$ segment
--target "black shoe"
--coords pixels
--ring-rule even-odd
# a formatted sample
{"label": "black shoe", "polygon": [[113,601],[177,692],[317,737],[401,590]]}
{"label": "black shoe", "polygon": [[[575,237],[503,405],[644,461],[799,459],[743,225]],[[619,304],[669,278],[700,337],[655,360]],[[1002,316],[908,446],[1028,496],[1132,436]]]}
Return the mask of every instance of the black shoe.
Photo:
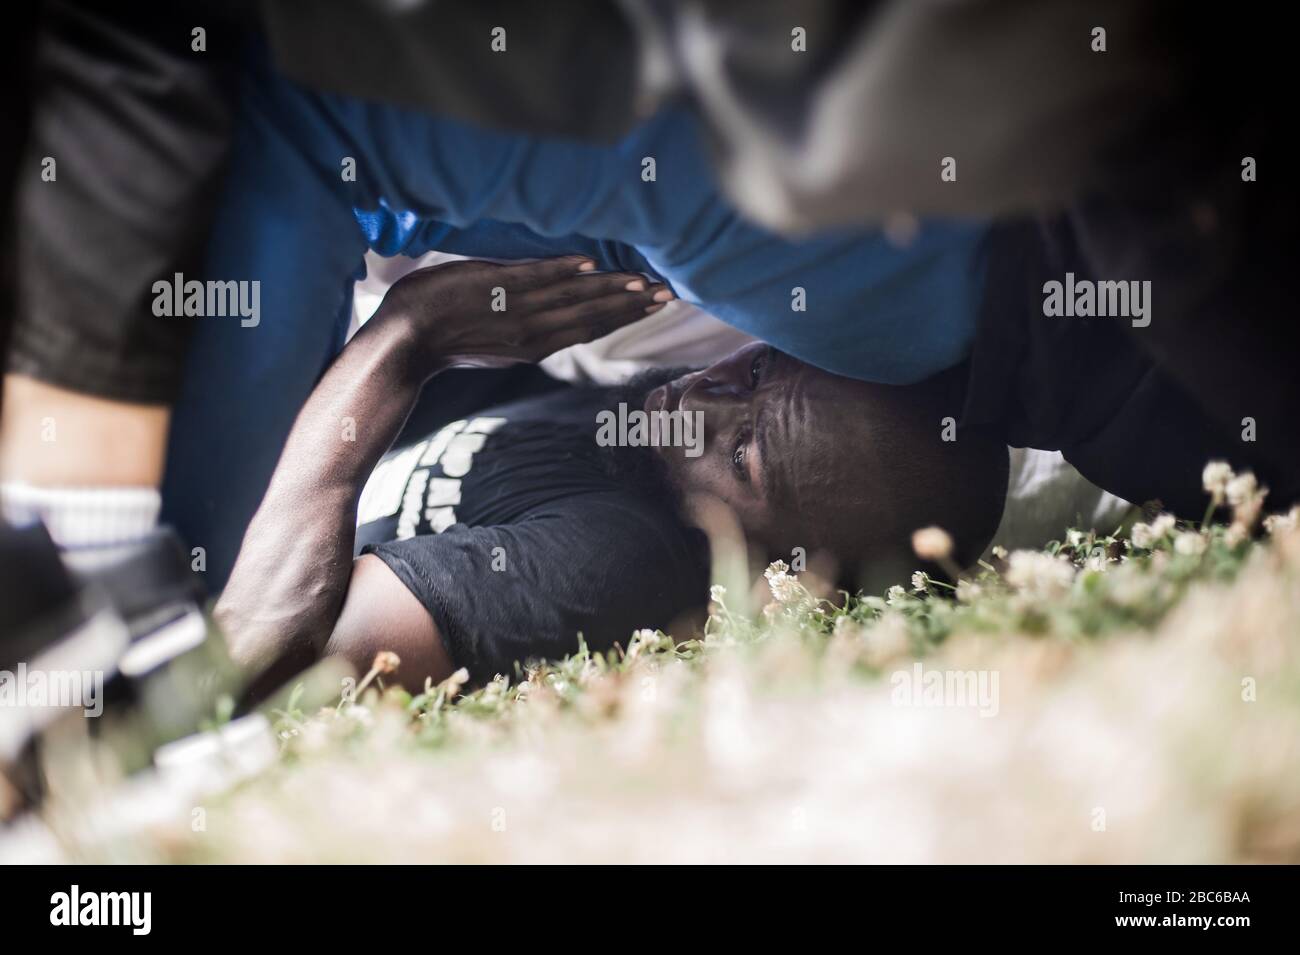
{"label": "black shoe", "polygon": [[[60,719],[90,719],[88,733],[113,754],[125,774],[149,766],[156,748],[208,725],[238,684],[223,642],[204,611],[204,587],[189,567],[188,555],[171,529],[159,529],[137,543],[121,548],[89,570],[70,570],[40,525],[18,529],[0,525],[0,675],[16,706],[0,705],[0,773],[8,779],[9,803],[35,804],[43,792],[39,770],[41,741]],[[13,814],[0,792],[0,818]]]}

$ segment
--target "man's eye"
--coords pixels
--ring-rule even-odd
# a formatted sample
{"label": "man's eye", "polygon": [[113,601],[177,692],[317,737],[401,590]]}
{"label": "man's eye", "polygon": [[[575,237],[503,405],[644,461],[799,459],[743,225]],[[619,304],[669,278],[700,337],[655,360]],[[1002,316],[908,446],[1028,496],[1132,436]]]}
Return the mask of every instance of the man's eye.
{"label": "man's eye", "polygon": [[748,435],[742,433],[738,438],[732,454],[732,464],[739,477],[746,482],[749,480],[749,471],[747,465],[747,450],[749,442]]}

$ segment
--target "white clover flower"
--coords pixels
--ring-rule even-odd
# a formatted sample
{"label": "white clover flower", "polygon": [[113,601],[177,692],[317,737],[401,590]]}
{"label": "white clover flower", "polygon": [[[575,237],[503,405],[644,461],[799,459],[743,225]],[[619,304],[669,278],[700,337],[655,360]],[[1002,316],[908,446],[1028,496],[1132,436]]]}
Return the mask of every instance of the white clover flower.
{"label": "white clover flower", "polygon": [[790,573],[789,565],[783,560],[774,560],[762,574],[767,578],[767,589],[772,591],[772,599],[785,607],[799,608],[814,601],[813,596],[794,574]]}
{"label": "white clover flower", "polygon": [[886,596],[886,602],[892,604],[902,599],[906,596],[906,589],[900,585],[893,585],[888,590]]}
{"label": "white clover flower", "polygon": [[788,573],[788,565],[781,561],[775,561],[765,570],[764,575],[767,580],[772,596],[777,603],[783,605],[789,605],[801,602],[807,593],[804,587],[798,583],[797,577]]}
{"label": "white clover flower", "polygon": [[1175,518],[1169,514],[1160,514],[1149,525],[1139,522],[1134,524],[1130,533],[1130,539],[1133,546],[1145,549],[1152,549],[1170,532],[1174,529],[1176,522]]}
{"label": "white clover flower", "polygon": [[802,597],[804,590],[795,578],[786,575],[775,577],[769,581],[769,587],[775,600],[781,604],[786,605],[797,603]]}
{"label": "white clover flower", "polygon": [[658,646],[659,638],[657,631],[650,629],[638,629],[633,632],[626,658],[634,659],[644,652],[648,652]]}
{"label": "white clover flower", "polygon": [[991,554],[995,559],[1004,560],[1008,557],[1008,552],[1006,548],[1001,545],[996,545],[991,548]]}
{"label": "white clover flower", "polygon": [[1091,555],[1084,561],[1084,569],[1090,571],[1105,571],[1113,560],[1100,552]]}
{"label": "white clover flower", "polygon": [[1028,595],[1048,599],[1061,596],[1067,593],[1074,579],[1075,569],[1072,564],[1042,552],[1018,549],[1010,554],[1009,565],[1005,578],[1010,585]]}
{"label": "white clover flower", "polygon": [[1285,515],[1278,514],[1270,515],[1264,519],[1263,525],[1265,530],[1272,536],[1280,535],[1292,530],[1300,523],[1300,506],[1295,506]]}
{"label": "white clover flower", "polygon": [[466,667],[461,667],[439,685],[446,691],[448,698],[456,696],[467,683],[468,685],[470,679],[469,672]]}
{"label": "white clover flower", "polygon": [[1175,537],[1174,544],[1175,553],[1183,556],[1198,557],[1205,552],[1207,545],[1206,538],[1199,533],[1187,531],[1180,533]]}
{"label": "white clover flower", "polygon": [[980,584],[964,579],[958,581],[956,589],[956,599],[961,602],[966,603],[972,603],[980,599],[983,595],[983,588]]}
{"label": "white clover flower", "polygon": [[1157,539],[1161,539],[1174,530],[1176,525],[1176,518],[1172,515],[1167,513],[1163,513],[1157,516],[1155,520],[1150,523],[1151,530]]}
{"label": "white clover flower", "polygon": [[726,595],[726,588],[721,585],[715,584],[710,587],[710,599],[716,603],[722,603]]}
{"label": "white clover flower", "polygon": [[949,534],[941,528],[935,526],[931,526],[915,531],[912,536],[912,545],[915,553],[920,559],[933,562],[941,561],[950,557],[953,549],[953,541]]}
{"label": "white clover flower", "polygon": [[1245,472],[1233,479],[1228,485],[1227,496],[1233,508],[1232,522],[1224,540],[1231,546],[1236,546],[1249,538],[1253,529],[1261,516],[1268,489],[1258,485],[1252,472]]}
{"label": "white clover flower", "polygon": [[924,572],[916,571],[911,578],[911,585],[914,592],[919,593],[923,593],[927,591],[929,581],[928,577]]}
{"label": "white clover flower", "polygon": [[764,573],[765,578],[769,580],[778,575],[787,575],[790,568],[784,561],[776,560],[769,564]]}
{"label": "white clover flower", "polygon": [[1234,477],[1227,483],[1225,492],[1228,502],[1235,507],[1243,505],[1255,496],[1257,489],[1257,482],[1253,472],[1245,472]]}
{"label": "white clover flower", "polygon": [[1216,502],[1222,501],[1226,495],[1228,486],[1235,476],[1230,466],[1225,461],[1212,461],[1207,463],[1203,471],[1202,480],[1204,490],[1213,497]]}

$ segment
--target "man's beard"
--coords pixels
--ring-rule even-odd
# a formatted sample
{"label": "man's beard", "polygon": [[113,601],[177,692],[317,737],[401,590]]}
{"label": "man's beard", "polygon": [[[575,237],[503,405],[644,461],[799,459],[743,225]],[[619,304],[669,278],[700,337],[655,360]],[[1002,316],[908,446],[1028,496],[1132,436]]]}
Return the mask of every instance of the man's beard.
{"label": "man's beard", "polygon": [[649,368],[638,373],[620,385],[609,386],[604,390],[609,394],[612,408],[616,408],[620,402],[626,403],[629,409],[642,409],[646,398],[651,391],[659,387],[698,369],[684,368]]}
{"label": "man's beard", "polygon": [[[598,448],[599,461],[608,475],[633,492],[669,506],[678,518],[684,517],[684,496],[681,488],[674,479],[663,456],[654,447],[644,446],[611,445]],[[599,389],[603,394],[609,410],[617,413],[620,404],[625,404],[629,412],[642,410],[647,396],[653,389],[695,370],[687,368],[651,368],[637,374],[623,384]]]}

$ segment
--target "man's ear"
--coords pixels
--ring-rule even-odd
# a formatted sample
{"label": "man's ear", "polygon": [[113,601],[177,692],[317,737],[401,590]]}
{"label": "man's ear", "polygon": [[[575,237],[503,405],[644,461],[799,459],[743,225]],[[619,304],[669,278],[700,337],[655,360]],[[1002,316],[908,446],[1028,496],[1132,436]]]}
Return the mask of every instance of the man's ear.
{"label": "man's ear", "polygon": [[361,673],[369,671],[378,652],[395,652],[400,660],[396,680],[411,693],[421,692],[427,677],[438,683],[452,674],[454,666],[437,625],[427,610],[380,557],[368,553],[354,561],[348,589],[341,612],[325,648],[325,654],[343,656]]}

